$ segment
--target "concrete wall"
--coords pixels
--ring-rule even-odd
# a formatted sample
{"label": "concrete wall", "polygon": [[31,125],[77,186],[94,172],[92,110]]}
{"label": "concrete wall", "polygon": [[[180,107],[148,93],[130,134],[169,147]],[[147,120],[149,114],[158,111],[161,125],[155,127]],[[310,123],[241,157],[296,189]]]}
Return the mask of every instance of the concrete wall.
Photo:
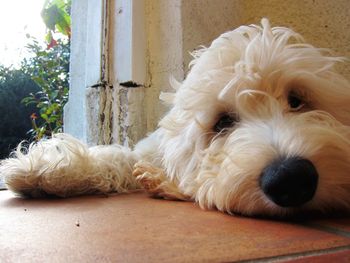
{"label": "concrete wall", "polygon": [[[100,76],[100,69],[101,63],[100,58],[101,48],[101,22],[102,8],[100,0],[74,0],[72,3],[72,31],[71,48],[70,71],[70,83],[69,100],[64,109],[64,132],[68,133],[86,142],[90,141],[93,135],[89,133],[89,126],[90,117],[86,114],[87,108],[95,106],[88,105],[86,97],[86,88],[99,82]],[[91,17],[95,18],[92,21]]]}
{"label": "concrete wall", "polygon": [[181,19],[181,8],[182,2],[178,0],[171,1],[167,0],[148,0],[146,3],[146,26],[147,50],[146,54],[147,68],[146,95],[145,102],[147,114],[147,132],[153,131],[156,127],[158,121],[167,109],[164,105],[159,102],[159,97],[160,91],[170,91],[169,79],[171,75],[178,79],[182,80],[184,75],[183,58],[183,29]]}

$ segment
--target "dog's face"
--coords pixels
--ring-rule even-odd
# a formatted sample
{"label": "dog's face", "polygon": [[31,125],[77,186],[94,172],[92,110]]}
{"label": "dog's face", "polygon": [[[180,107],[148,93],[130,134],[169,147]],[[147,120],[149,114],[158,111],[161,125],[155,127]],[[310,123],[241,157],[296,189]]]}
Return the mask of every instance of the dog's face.
{"label": "dog's face", "polygon": [[169,176],[178,181],[180,189],[197,200],[202,207],[214,208],[231,213],[239,213],[249,215],[274,215],[281,216],[308,211],[328,211],[350,208],[350,130],[348,126],[350,122],[350,87],[347,81],[335,72],[333,66],[340,58],[332,57],[325,51],[303,43],[300,36],[287,28],[270,28],[267,20],[262,20],[262,27],[256,26],[242,27],[222,35],[208,48],[198,52],[189,75],[179,87],[172,101],[173,107],[160,124],[164,133],[160,148],[163,155],[163,164]]}

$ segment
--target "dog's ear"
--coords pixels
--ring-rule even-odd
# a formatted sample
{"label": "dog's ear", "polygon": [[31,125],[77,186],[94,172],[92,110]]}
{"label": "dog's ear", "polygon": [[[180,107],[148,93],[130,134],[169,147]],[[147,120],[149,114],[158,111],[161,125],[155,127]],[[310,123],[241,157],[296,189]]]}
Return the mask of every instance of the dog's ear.
{"label": "dog's ear", "polygon": [[[166,106],[170,106],[174,105],[174,103],[175,93],[171,92],[161,92],[159,98]],[[174,76],[170,76],[169,81],[170,84],[172,89],[176,91],[174,92],[178,91],[181,86],[182,83],[177,80],[176,80]]]}
{"label": "dog's ear", "polygon": [[198,48],[191,52],[190,53],[190,54],[193,58],[191,62],[189,64],[189,68],[193,68],[191,67],[196,64],[197,61],[201,56],[208,48],[204,46],[199,46]]}
{"label": "dog's ear", "polygon": [[170,76],[169,81],[170,84],[172,89],[176,91],[178,91],[182,83],[177,80],[174,76]]}
{"label": "dog's ear", "polygon": [[161,92],[159,96],[159,98],[166,106],[170,106],[174,105],[174,103],[175,93],[165,92]]}

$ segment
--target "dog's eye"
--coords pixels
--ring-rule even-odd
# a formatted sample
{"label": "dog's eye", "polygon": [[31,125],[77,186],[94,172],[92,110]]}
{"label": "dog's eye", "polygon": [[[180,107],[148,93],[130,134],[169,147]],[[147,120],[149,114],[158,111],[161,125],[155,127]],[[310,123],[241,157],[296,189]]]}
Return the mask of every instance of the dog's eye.
{"label": "dog's eye", "polygon": [[293,93],[290,93],[288,96],[288,103],[290,107],[291,111],[299,111],[305,104],[302,99]]}
{"label": "dog's eye", "polygon": [[213,128],[214,131],[218,133],[224,130],[232,127],[238,122],[238,118],[236,115],[230,114],[222,114],[219,119],[216,123]]}

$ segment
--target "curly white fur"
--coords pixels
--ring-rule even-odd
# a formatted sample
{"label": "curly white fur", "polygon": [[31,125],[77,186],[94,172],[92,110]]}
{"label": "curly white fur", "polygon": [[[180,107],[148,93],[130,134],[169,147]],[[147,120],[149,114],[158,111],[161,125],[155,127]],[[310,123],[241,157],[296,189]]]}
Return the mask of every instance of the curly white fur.
{"label": "curly white fur", "polygon": [[48,140],[43,140],[37,143],[31,144],[24,154],[20,144],[15,153],[15,157],[1,161],[0,173],[5,177],[5,181],[9,189],[17,193],[34,197],[39,197],[47,194],[63,197],[93,193],[124,192],[132,189],[136,189],[138,185],[135,180],[131,175],[133,166],[138,158],[137,154],[124,147],[118,145],[104,146],[98,146],[89,148],[74,138],[66,134],[59,134]]}
{"label": "curly white fur", "polygon": [[[35,196],[45,193],[61,196],[67,196],[98,192],[102,193],[127,191],[142,186],[154,193],[164,197],[194,200],[203,208],[215,208],[230,213],[235,212],[248,215],[286,215],[307,211],[329,212],[338,209],[350,209],[350,131],[350,82],[334,71],[334,65],[344,59],[332,56],[328,50],[316,48],[303,42],[302,37],[290,29],[282,27],[271,28],[267,20],[263,18],[262,25],[243,26],[233,31],[225,33],[215,40],[210,47],[196,52],[190,73],[174,94],[162,94],[162,99],[173,106],[168,114],[160,121],[158,130],[138,144],[133,151],[120,146],[101,146],[88,148],[68,135],[58,135],[51,139],[34,144],[24,154],[19,147],[14,157],[1,161],[0,172],[9,188],[18,193]],[[281,207],[270,200],[261,190],[259,179],[264,168],[278,158],[296,156],[310,160],[316,168],[319,179],[317,190],[312,200],[298,207]],[[218,133],[212,128],[223,113],[238,116],[237,124]],[[304,103],[301,109],[291,109],[287,97],[292,93],[302,97]],[[134,171],[139,180],[132,177],[133,165],[138,161],[142,161]]]}

